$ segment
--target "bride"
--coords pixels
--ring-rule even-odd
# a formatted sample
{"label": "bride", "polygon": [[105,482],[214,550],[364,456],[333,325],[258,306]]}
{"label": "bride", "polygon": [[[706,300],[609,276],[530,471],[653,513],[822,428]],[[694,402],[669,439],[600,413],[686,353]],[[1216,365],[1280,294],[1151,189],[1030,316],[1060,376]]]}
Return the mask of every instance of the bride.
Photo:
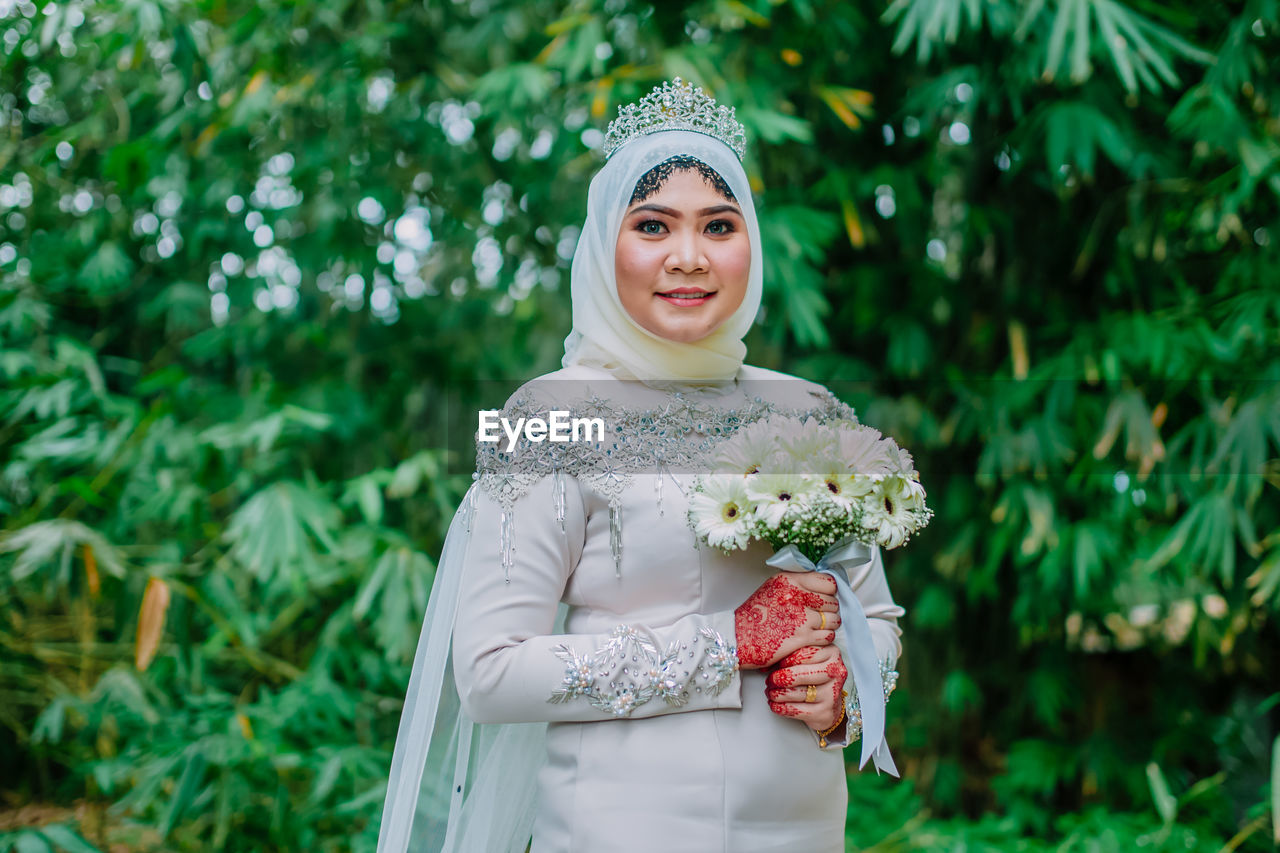
{"label": "bride", "polygon": [[884,697],[892,690],[901,634],[879,554],[849,572],[872,648],[842,649],[834,581],[824,574],[775,573],[766,563],[771,550],[760,542],[727,555],[697,542],[687,522],[689,484],[724,437],[772,413],[829,420],[853,414],[821,385],[744,364],[743,338],[760,307],[763,267],[759,228],[741,159],[746,139],[732,112],[677,78],[621,112],[606,136],[607,161],[589,185],[587,218],[572,264],[573,329],[561,369],[524,385],[501,412],[511,425],[559,412],[599,421],[603,430],[567,441],[550,441],[546,429],[526,428],[520,440],[478,441],[476,479],[451,524],[435,578],[397,738],[377,850],[505,852],[547,853],[681,851],[834,851],[843,849],[847,796],[842,748],[862,737],[863,760],[898,775],[883,740],[883,714],[861,714],[846,664],[859,653],[880,669]]}

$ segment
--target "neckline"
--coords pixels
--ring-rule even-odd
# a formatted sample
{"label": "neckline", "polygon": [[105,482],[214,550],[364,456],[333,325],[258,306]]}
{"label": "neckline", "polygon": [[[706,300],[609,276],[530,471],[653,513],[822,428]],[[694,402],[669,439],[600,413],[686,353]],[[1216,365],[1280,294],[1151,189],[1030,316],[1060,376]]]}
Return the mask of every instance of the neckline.
{"label": "neckline", "polygon": [[643,379],[635,380],[652,389],[663,393],[678,394],[685,397],[716,398],[734,394],[741,390],[741,368],[732,378],[720,380]]}

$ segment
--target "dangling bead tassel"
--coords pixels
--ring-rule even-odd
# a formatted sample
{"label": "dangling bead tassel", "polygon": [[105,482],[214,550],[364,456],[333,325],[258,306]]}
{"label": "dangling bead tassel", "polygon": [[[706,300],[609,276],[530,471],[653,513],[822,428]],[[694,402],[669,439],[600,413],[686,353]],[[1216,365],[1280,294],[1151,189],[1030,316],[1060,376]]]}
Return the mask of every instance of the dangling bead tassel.
{"label": "dangling bead tassel", "polygon": [[621,578],[621,521],[620,502],[615,498],[610,504],[610,545],[615,565],[615,574],[617,578]]}
{"label": "dangling bead tassel", "polygon": [[562,532],[565,532],[566,506],[566,489],[563,477],[562,469],[558,468],[554,470],[553,479],[553,497],[555,504],[556,518],[560,525]]}
{"label": "dangling bead tassel", "polygon": [[504,571],[505,582],[510,584],[510,572],[513,562],[513,520],[511,511],[504,508],[501,513],[500,520],[500,543],[501,559]]}
{"label": "dangling bead tassel", "polygon": [[663,499],[663,481],[664,473],[661,465],[659,465],[655,487],[657,507],[660,518],[664,516]]}

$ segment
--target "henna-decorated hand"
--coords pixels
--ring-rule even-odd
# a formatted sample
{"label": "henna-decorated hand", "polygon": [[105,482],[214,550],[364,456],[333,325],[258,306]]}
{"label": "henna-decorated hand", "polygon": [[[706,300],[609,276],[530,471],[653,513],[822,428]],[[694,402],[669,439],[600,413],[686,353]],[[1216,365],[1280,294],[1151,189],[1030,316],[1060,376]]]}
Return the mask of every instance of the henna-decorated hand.
{"label": "henna-decorated hand", "polygon": [[735,611],[735,629],[740,669],[758,669],[772,665],[806,646],[826,646],[834,641],[836,628],[840,625],[835,581],[828,575],[816,572],[799,573],[781,572],[769,578]]}
{"label": "henna-decorated hand", "polygon": [[[818,647],[812,646],[803,648],[782,660],[766,679],[766,696],[772,711],[782,716],[799,719],[815,731],[825,731],[835,725],[840,716],[843,700],[842,691],[849,673],[836,645]],[[816,701],[811,703],[805,701],[808,685],[816,685]]]}

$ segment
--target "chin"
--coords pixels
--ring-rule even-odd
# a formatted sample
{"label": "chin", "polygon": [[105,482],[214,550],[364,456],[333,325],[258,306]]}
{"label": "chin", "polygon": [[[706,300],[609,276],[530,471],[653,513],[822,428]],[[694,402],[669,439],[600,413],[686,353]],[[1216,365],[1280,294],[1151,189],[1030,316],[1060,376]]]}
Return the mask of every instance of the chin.
{"label": "chin", "polygon": [[651,328],[650,331],[664,339],[680,343],[694,343],[711,335],[719,325],[708,328],[691,329],[687,328]]}

